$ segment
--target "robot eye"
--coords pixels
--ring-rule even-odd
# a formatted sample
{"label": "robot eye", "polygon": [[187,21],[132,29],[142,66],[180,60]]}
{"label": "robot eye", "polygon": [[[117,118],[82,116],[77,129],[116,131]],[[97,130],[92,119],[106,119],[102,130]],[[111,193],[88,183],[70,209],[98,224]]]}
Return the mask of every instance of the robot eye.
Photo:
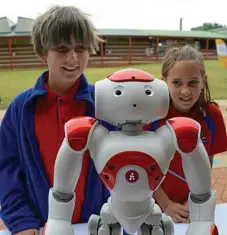
{"label": "robot eye", "polygon": [[117,96],[121,96],[124,92],[124,88],[121,86],[117,86],[114,90],[114,95]]}
{"label": "robot eye", "polygon": [[144,87],[145,89],[145,94],[148,96],[153,96],[154,92],[151,86],[146,86]]}
{"label": "robot eye", "polygon": [[152,91],[151,93],[151,90],[147,90],[149,89],[145,90],[145,94],[147,95],[151,95]]}
{"label": "robot eye", "polygon": [[116,90],[115,93],[118,97],[119,96],[122,94],[122,91],[120,90]]}

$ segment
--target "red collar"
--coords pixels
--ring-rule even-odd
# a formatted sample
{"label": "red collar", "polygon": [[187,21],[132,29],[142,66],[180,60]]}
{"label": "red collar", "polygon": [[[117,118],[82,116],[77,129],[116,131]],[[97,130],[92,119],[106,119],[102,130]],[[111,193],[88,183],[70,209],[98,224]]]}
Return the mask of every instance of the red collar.
{"label": "red collar", "polygon": [[80,78],[78,78],[75,84],[62,96],[57,95],[55,92],[53,92],[47,84],[48,77],[48,73],[47,72],[46,76],[45,76],[43,81],[44,87],[45,88],[47,92],[46,97],[49,99],[55,99],[55,100],[60,97],[65,101],[68,100],[72,100],[76,93],[77,93],[79,86],[80,82]]}
{"label": "red collar", "polygon": [[194,119],[198,119],[198,111],[196,106],[192,108],[189,112],[182,112],[178,110],[171,104],[170,105],[167,117],[169,120],[169,118],[178,117],[188,117]]}

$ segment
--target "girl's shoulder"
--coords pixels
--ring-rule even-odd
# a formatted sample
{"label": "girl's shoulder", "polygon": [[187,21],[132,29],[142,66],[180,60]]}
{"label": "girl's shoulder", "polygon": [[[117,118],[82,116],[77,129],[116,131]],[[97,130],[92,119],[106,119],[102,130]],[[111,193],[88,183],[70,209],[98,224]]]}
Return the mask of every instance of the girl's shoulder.
{"label": "girl's shoulder", "polygon": [[213,103],[211,103],[207,105],[207,107],[206,114],[212,117],[221,116],[222,116],[222,112],[220,108],[217,104]]}

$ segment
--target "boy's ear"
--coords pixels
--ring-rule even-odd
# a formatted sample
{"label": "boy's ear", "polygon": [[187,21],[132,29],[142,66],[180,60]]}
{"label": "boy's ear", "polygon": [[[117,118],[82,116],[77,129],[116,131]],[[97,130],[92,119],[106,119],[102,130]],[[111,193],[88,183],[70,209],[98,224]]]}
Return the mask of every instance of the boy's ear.
{"label": "boy's ear", "polygon": [[41,62],[43,63],[47,63],[46,57],[44,56],[42,57],[40,57]]}

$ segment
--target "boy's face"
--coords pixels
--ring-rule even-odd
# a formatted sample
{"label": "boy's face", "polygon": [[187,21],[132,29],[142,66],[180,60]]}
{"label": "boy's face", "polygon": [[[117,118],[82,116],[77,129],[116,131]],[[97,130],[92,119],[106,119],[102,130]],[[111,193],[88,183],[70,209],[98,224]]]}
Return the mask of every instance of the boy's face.
{"label": "boy's face", "polygon": [[54,83],[59,86],[65,87],[69,87],[73,85],[78,78],[80,77],[87,65],[89,57],[89,53],[87,49],[82,45],[78,43],[73,39],[71,45],[60,45],[56,48],[52,49],[49,49],[47,56],[44,58],[46,61],[48,66],[49,72],[49,82],[53,84]]}

